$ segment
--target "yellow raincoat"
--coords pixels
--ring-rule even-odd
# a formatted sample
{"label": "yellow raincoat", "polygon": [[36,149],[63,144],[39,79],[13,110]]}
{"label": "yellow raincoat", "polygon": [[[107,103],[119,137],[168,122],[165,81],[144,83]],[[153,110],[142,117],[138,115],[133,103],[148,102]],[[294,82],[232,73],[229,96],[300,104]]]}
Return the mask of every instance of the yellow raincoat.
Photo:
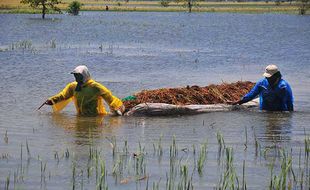
{"label": "yellow raincoat", "polygon": [[75,105],[78,114],[83,115],[103,115],[107,113],[103,104],[104,99],[108,105],[114,110],[118,109],[123,105],[122,101],[118,98],[112,95],[111,91],[101,84],[91,79],[90,78],[87,82],[82,85],[81,91],[75,91],[76,85],[77,87],[77,82],[73,82],[68,84],[61,92],[56,95],[49,98],[53,103],[53,111],[57,112],[61,111],[69,102],[73,101]]}

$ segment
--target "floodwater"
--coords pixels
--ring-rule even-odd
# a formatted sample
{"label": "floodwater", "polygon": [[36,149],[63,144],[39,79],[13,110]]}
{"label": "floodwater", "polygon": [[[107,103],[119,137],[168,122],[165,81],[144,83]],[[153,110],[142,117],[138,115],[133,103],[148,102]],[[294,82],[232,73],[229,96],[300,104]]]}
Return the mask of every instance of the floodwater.
{"label": "floodwater", "polygon": [[[309,137],[310,127],[310,63],[310,17],[305,16],[277,14],[175,13],[148,13],[82,12],[80,16],[56,15],[48,15],[46,20],[41,20],[39,15],[1,14],[0,20],[0,188],[17,189],[92,189],[99,188],[100,175],[100,163],[106,163],[107,174],[104,178],[109,189],[156,189],[156,183],[161,190],[167,188],[167,178],[175,183],[174,189],[181,180],[179,167],[188,165],[188,174],[194,189],[212,189],[221,187],[226,157],[225,150],[221,157],[217,135],[222,134],[225,142],[225,146],[233,148],[233,166],[241,184],[243,177],[243,163],[245,163],[244,180],[248,189],[269,189],[271,175],[278,175],[281,167],[281,151],[285,150],[292,156],[294,173],[299,185],[293,182],[292,172],[288,177],[287,183],[294,184],[294,189],[309,189],[309,167],[305,157],[305,139]],[[77,117],[74,108],[71,104],[61,114],[53,114],[49,106],[45,106],[39,111],[35,111],[48,97],[55,94],[74,78],[69,73],[76,65],[84,64],[88,66],[93,78],[108,87],[117,96],[122,98],[144,89],[198,85],[204,86],[212,83],[233,82],[240,80],[256,81],[260,79],[266,65],[272,63],[277,64],[286,80],[292,85],[295,101],[295,113],[269,113],[256,110],[211,113],[192,116],[158,117]],[[169,149],[174,137],[178,148],[177,161],[177,174],[172,179]],[[198,174],[197,169],[194,165],[199,157],[200,145],[207,141],[207,151],[202,174]],[[97,151],[100,156],[95,159],[89,154]],[[122,151],[126,141],[129,149]],[[138,162],[139,155],[143,156],[143,162]],[[123,170],[119,167],[124,156]],[[162,155],[158,153],[158,147],[162,147]],[[139,143],[145,149],[139,151]],[[116,152],[113,159],[112,146]],[[272,162],[275,168],[271,174]],[[142,170],[136,169],[136,163]],[[115,137],[117,144],[113,143]]]}

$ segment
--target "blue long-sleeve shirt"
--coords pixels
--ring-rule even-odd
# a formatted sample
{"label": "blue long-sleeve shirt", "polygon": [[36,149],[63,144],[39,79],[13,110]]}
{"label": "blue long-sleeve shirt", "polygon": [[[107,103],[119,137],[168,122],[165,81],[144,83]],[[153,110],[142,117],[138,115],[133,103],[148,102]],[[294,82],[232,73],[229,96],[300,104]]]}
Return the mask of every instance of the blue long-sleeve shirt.
{"label": "blue long-sleeve shirt", "polygon": [[277,85],[273,88],[269,85],[268,80],[265,78],[256,83],[256,84],[251,90],[251,91],[242,98],[242,102],[244,103],[250,101],[255,98],[259,95],[260,105],[260,110],[277,111],[293,111],[293,98],[292,91],[290,86],[285,80],[281,79]]}

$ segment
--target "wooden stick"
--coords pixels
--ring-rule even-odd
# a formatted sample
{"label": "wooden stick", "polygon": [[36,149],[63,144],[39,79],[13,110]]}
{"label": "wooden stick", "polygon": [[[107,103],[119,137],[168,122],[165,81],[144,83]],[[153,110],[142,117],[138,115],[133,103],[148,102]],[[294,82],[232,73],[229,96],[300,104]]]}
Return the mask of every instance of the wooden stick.
{"label": "wooden stick", "polygon": [[46,103],[46,101],[43,103],[42,104],[37,110],[40,110]]}

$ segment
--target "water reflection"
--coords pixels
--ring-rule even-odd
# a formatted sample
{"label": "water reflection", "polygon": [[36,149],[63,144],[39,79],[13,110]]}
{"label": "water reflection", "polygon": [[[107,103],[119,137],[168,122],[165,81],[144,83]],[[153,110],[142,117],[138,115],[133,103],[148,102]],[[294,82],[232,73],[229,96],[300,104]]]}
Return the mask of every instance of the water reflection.
{"label": "water reflection", "polygon": [[105,134],[110,135],[116,135],[118,132],[118,130],[122,124],[122,118],[118,117],[106,116],[88,117],[76,116],[72,116],[64,114],[52,114],[51,121],[53,125],[62,128],[67,131],[72,132],[75,139],[76,144],[81,145],[89,144],[94,138],[99,138],[105,136]]}
{"label": "water reflection", "polygon": [[270,141],[276,143],[276,142],[289,141],[291,140],[292,117],[292,113],[276,112],[274,113],[268,113],[264,114],[265,116],[265,130],[266,130],[264,135],[267,141]]}

